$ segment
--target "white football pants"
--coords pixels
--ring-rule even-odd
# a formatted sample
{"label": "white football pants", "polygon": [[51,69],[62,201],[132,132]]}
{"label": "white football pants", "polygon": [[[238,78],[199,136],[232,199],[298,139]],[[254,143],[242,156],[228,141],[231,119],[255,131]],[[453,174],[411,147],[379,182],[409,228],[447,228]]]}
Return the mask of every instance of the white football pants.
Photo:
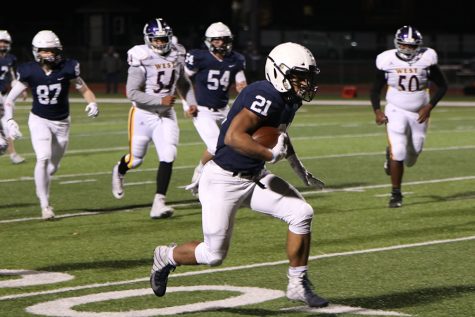
{"label": "white football pants", "polygon": [[176,114],[173,108],[168,111],[161,114],[153,113],[132,106],[129,113],[129,149],[128,168],[135,168],[141,165],[147,152],[149,143],[153,141],[160,161],[169,163],[174,161],[176,157],[179,138],[179,129]]}
{"label": "white football pants", "polygon": [[397,161],[403,161],[408,166],[413,166],[416,162],[419,155],[422,151],[428,127],[428,120],[422,124],[417,121],[419,114],[416,112],[412,112],[399,108],[392,104],[387,104],[385,108],[385,114],[388,118],[388,122],[386,126],[390,145],[391,159]]}
{"label": "white football pants", "polygon": [[58,169],[61,160],[64,155],[68,144],[69,138],[70,123],[71,121],[70,117],[60,121],[48,120],[40,117],[30,112],[28,123],[31,137],[32,144],[36,157],[36,162],[34,175],[36,190],[36,194],[39,200],[42,209],[49,206],[49,193],[51,177]]}
{"label": "white football pants", "polygon": [[221,126],[223,122],[226,118],[230,108],[227,107],[213,111],[206,107],[198,106],[198,113],[196,117],[193,117],[193,123],[202,140],[206,144],[207,150],[210,154],[214,155],[216,150],[217,143]]}

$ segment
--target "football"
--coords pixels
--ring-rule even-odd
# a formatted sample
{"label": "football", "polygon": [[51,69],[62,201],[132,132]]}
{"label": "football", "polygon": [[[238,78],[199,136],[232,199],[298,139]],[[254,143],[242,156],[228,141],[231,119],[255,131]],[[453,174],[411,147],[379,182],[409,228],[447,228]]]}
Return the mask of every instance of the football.
{"label": "football", "polygon": [[252,136],[253,140],[262,145],[268,148],[273,148],[277,143],[278,139],[280,135],[280,132],[278,128],[267,126],[263,126],[254,132]]}

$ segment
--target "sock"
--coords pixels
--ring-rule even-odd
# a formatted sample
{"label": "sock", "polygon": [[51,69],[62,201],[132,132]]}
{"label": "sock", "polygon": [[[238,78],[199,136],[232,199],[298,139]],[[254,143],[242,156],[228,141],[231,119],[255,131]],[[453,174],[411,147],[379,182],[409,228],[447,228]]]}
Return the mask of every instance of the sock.
{"label": "sock", "polygon": [[169,264],[174,265],[172,266],[177,266],[177,264],[174,259],[173,256],[173,251],[175,247],[171,247],[173,248],[169,248],[168,254],[168,258]]}
{"label": "sock", "polygon": [[300,275],[308,270],[308,266],[300,266],[296,267],[289,267],[288,272],[288,276],[291,277],[296,277],[300,276]]}
{"label": "sock", "polygon": [[158,170],[156,179],[157,185],[156,193],[161,194],[165,196],[170,182],[172,171],[173,162],[160,162]]}
{"label": "sock", "polygon": [[401,195],[401,189],[399,188],[392,188],[391,194],[392,193],[394,195]]}
{"label": "sock", "polygon": [[119,165],[118,170],[121,175],[125,175],[126,173],[129,169],[128,164],[127,166],[126,157],[129,155],[124,155],[120,160],[120,161]]}

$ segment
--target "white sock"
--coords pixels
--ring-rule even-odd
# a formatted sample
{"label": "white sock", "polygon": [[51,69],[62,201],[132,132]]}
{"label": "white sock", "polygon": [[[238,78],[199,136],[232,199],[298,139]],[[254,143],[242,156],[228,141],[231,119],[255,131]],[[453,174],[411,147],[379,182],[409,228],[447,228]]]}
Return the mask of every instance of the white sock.
{"label": "white sock", "polygon": [[308,266],[304,266],[292,267],[289,266],[288,272],[288,276],[291,277],[296,277],[300,276],[303,272],[307,272],[308,270]]}
{"label": "white sock", "polygon": [[173,248],[169,248],[168,254],[168,258],[169,264],[174,265],[172,266],[177,266],[177,264],[174,259],[173,256],[173,251],[175,247],[171,247]]}

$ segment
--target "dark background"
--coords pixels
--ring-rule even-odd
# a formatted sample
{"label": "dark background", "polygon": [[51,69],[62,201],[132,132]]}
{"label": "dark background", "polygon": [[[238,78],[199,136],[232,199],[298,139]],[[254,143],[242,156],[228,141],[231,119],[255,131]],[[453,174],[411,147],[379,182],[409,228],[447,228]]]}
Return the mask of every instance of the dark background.
{"label": "dark background", "polygon": [[213,22],[221,21],[229,26],[235,36],[234,48],[245,54],[248,60],[248,72],[252,79],[260,79],[262,70],[262,62],[272,47],[284,41],[292,41],[302,43],[311,49],[320,63],[326,63],[329,71],[325,77],[325,67],[321,67],[323,79],[331,83],[341,83],[345,81],[369,81],[375,56],[382,50],[393,48],[392,39],[396,30],[403,25],[412,25],[418,28],[424,36],[424,44],[435,48],[439,54],[439,63],[449,65],[446,70],[460,71],[462,67],[470,64],[475,55],[475,2],[462,1],[394,0],[355,0],[351,1],[335,0],[302,0],[282,1],[260,0],[208,0],[204,1],[88,1],[62,3],[36,2],[27,5],[19,1],[10,4],[12,10],[0,10],[0,29],[7,29],[13,37],[12,51],[22,61],[31,59],[31,40],[38,31],[44,29],[53,30],[60,38],[66,55],[80,59],[85,79],[102,80],[97,64],[104,50],[111,45],[115,47],[125,62],[127,50],[134,45],[143,43],[142,28],[148,20],[158,17],[164,18],[173,29],[180,42],[188,49],[202,46],[205,29]]}

